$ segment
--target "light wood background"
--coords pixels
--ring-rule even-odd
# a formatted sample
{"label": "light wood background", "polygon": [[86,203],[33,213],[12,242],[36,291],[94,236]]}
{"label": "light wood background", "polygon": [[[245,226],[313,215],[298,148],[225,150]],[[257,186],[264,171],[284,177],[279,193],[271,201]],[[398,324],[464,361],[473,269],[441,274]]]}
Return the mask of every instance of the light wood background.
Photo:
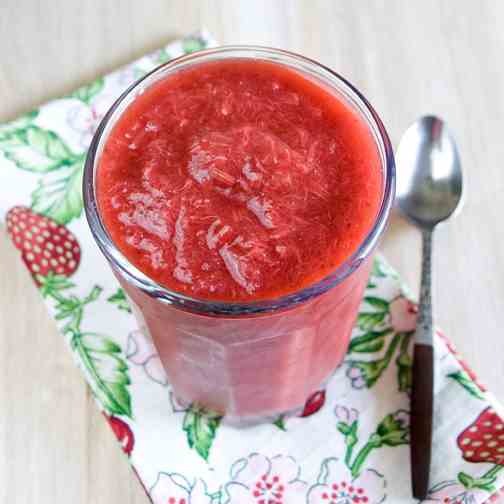
{"label": "light wood background", "polygon": [[[504,3],[500,0],[345,1],[285,0],[204,1],[66,0],[0,0],[0,121],[11,119],[45,100],[72,91],[76,86],[162,45],[180,35],[205,26],[223,43],[254,43],[291,49],[324,62],[352,80],[377,107],[396,146],[402,132],[419,114],[435,113],[447,119],[460,145],[467,190],[466,206],[459,218],[438,231],[435,243],[435,310],[438,321],[497,397],[504,402],[504,224]],[[98,414],[83,380],[12,246],[0,231],[0,502],[22,504],[145,504],[147,500],[102,417]],[[415,289],[418,284],[419,235],[395,217],[382,246],[388,257]]]}

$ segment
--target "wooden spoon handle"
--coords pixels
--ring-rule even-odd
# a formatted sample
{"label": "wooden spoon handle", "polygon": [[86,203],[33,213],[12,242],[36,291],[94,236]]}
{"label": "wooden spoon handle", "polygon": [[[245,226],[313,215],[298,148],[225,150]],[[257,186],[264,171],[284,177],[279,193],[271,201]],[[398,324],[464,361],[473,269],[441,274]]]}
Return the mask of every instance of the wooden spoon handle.
{"label": "wooden spoon handle", "polygon": [[433,410],[434,376],[433,361],[434,354],[432,345],[416,344],[414,348],[413,379],[411,402],[411,463],[412,489],[414,497],[420,499],[426,499],[429,488],[429,477],[431,461]]}

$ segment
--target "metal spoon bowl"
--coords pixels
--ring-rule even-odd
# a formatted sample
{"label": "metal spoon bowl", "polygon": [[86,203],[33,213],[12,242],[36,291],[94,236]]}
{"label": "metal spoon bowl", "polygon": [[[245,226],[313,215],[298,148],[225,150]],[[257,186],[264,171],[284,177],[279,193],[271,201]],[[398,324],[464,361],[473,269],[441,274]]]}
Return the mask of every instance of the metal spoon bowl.
{"label": "metal spoon bowl", "polygon": [[396,155],[397,173],[397,183],[396,200],[399,208],[403,215],[422,232],[422,271],[419,308],[416,328],[413,367],[413,382],[411,400],[411,468],[413,496],[419,499],[425,499],[428,495],[430,466],[431,462],[434,376],[433,328],[432,318],[431,281],[432,236],[435,227],[453,215],[457,209],[461,209],[462,193],[462,171],[458,152],[454,139],[441,119],[433,116],[427,116],[421,118],[408,128],[401,141]]}
{"label": "metal spoon bowl", "polygon": [[422,228],[433,229],[436,225],[450,217],[460,206],[462,195],[462,171],[458,151],[453,137],[442,120],[433,116],[424,116],[411,125],[403,136],[396,154],[396,162],[399,169],[397,178],[396,201],[401,211],[408,220],[418,227]]}

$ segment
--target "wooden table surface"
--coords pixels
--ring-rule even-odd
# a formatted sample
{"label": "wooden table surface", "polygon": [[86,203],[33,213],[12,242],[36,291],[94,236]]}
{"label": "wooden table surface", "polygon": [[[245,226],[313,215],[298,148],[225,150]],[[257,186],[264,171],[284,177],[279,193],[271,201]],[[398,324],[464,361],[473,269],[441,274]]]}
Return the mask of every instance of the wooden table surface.
{"label": "wooden table surface", "polygon": [[[2,0],[0,10],[0,121],[11,119],[48,99],[72,91],[76,86],[204,25],[223,43],[250,43],[275,46],[300,52],[332,67],[353,81],[378,109],[396,146],[403,130],[419,115],[434,112],[447,120],[458,140],[466,178],[466,204],[462,215],[438,231],[435,243],[435,312],[438,321],[497,397],[504,402],[504,309],[504,234],[502,227],[504,208],[504,61],[504,1],[475,2],[471,0],[375,1],[256,0],[199,2],[195,1],[74,0]],[[102,417],[98,414],[92,398],[20,260],[2,230],[0,234],[0,502],[22,504],[106,504],[144,503],[148,502]],[[419,279],[419,234],[395,216],[381,248],[414,289]]]}

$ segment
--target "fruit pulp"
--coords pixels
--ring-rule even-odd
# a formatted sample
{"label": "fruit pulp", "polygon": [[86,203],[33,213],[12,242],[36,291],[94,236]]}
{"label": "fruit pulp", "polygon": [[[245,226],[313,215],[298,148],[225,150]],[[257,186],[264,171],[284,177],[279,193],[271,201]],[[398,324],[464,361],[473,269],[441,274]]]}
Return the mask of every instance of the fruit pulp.
{"label": "fruit pulp", "polygon": [[379,155],[373,138],[365,123],[339,98],[313,81],[284,66],[260,61],[233,60],[200,64],[170,76],[148,89],[131,104],[119,120],[109,137],[101,158],[97,190],[101,213],[107,229],[116,245],[131,262],[156,282],[172,290],[197,298],[232,302],[273,298],[297,291],[321,279],[336,268],[356,250],[372,226],[380,204],[382,179]]}

